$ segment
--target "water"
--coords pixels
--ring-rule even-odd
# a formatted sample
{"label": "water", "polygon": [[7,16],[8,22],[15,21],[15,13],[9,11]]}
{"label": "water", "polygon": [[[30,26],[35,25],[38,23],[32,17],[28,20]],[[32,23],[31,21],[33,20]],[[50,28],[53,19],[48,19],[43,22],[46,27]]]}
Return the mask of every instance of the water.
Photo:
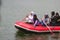
{"label": "water", "polygon": [[1,0],[0,3],[0,10],[1,8],[0,13],[0,40],[60,40],[60,33],[54,33],[54,35],[48,34],[49,33],[45,34],[44,33],[40,34],[31,34],[27,33],[29,34],[23,32],[17,31],[14,26],[15,21],[23,19],[25,16],[26,15],[31,11],[33,10],[38,16],[38,18],[42,18],[45,13],[48,13],[50,16],[50,12],[53,10],[60,13],[59,8],[60,10],[60,6],[59,3],[60,5],[60,0],[45,0],[47,1],[43,0]]}

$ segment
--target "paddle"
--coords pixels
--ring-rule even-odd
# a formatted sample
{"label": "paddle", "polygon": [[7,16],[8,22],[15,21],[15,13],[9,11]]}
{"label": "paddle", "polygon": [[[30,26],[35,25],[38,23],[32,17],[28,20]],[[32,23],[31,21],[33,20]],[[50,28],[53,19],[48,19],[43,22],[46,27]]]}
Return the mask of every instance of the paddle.
{"label": "paddle", "polygon": [[43,22],[52,34],[53,34],[53,33],[47,24],[43,21]]}

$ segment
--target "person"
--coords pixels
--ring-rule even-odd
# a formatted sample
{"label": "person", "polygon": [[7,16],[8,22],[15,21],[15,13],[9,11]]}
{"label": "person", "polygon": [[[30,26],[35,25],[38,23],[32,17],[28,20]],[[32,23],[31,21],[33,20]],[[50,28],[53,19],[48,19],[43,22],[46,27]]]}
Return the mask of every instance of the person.
{"label": "person", "polygon": [[29,15],[28,15],[22,20],[25,20],[26,24],[27,23],[33,24],[33,19],[34,11],[31,11]]}
{"label": "person", "polygon": [[37,15],[34,15],[33,18],[34,26],[38,26],[40,23],[39,18],[38,20]]}
{"label": "person", "polygon": [[56,19],[55,15],[55,11],[52,11],[51,13],[50,24],[52,26],[56,25],[55,24]]}
{"label": "person", "polygon": [[60,17],[58,12],[57,11],[55,16],[56,18],[56,25],[55,23],[56,26],[60,26]]}
{"label": "person", "polygon": [[33,22],[34,20],[34,26],[40,25],[44,26],[49,25],[49,18],[48,14],[45,14],[43,18],[40,20],[37,18],[37,15],[34,15],[33,20],[34,18]]}
{"label": "person", "polygon": [[43,20],[41,20],[44,26],[47,25],[51,24],[50,23],[50,19],[47,13],[46,13],[42,19]]}
{"label": "person", "polygon": [[52,11],[51,13],[51,17],[52,19],[55,15],[55,11]]}

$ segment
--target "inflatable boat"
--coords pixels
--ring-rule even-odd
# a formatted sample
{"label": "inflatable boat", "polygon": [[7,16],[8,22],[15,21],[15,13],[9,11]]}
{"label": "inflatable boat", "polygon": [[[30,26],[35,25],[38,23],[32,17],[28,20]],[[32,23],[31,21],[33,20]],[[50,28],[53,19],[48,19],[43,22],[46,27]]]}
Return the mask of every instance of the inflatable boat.
{"label": "inflatable boat", "polygon": [[[60,26],[48,26],[49,28],[45,27],[47,26],[40,25],[34,27],[33,24],[29,24],[25,22],[19,21],[18,20],[15,24],[15,27],[20,30],[22,29],[23,30],[34,32],[50,32],[51,29],[52,32],[60,32]],[[48,29],[50,28],[50,30]]]}

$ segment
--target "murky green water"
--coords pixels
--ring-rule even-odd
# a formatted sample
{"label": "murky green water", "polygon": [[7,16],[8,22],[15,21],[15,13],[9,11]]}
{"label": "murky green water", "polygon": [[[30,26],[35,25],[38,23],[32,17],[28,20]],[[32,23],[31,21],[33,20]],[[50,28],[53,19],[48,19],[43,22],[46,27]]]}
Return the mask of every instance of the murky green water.
{"label": "murky green water", "polygon": [[25,17],[25,15],[29,13],[29,12],[33,10],[38,16],[38,18],[43,18],[41,17],[45,14],[43,13],[48,13],[50,16],[50,13],[52,10],[57,11],[60,13],[60,7],[59,3],[60,5],[60,0],[1,0],[1,3],[0,10],[1,8],[0,13],[0,40],[60,40],[60,33],[55,33],[52,35],[49,33],[33,34],[34,33],[25,33],[21,31],[17,31],[17,30],[14,26],[14,24],[16,20],[20,20]]}

